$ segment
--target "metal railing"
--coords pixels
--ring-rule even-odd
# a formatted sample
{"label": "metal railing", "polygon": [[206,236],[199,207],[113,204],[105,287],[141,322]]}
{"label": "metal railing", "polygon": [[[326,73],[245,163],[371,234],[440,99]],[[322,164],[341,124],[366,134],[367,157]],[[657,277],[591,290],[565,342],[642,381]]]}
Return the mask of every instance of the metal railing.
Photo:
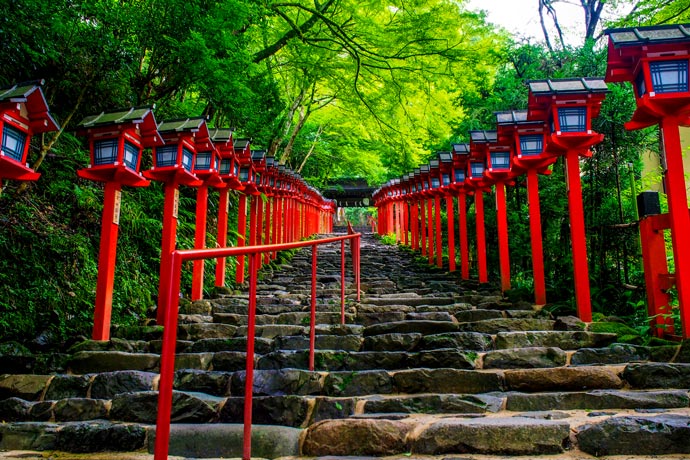
{"label": "metal railing", "polygon": [[356,299],[360,301],[360,248],[361,234],[352,232],[350,227],[347,235],[306,241],[269,245],[197,250],[176,250],[172,254],[168,281],[170,288],[166,309],[160,367],[159,395],[154,460],[168,460],[174,371],[182,265],[184,261],[240,256],[249,256],[249,297],[247,339],[244,420],[243,459],[250,460],[251,454],[252,401],[253,389],[254,351],[256,316],[257,277],[262,254],[277,251],[308,247],[312,247],[312,255],[309,370],[314,370],[315,325],[316,305],[316,278],[318,246],[337,242],[341,242],[341,324],[345,323],[345,241],[349,240],[356,288]]}

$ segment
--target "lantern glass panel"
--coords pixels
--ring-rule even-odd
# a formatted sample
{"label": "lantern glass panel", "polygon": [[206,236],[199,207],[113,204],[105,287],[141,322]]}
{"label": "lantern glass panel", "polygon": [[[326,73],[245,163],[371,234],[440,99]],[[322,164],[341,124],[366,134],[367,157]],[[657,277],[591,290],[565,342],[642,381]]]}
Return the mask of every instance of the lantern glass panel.
{"label": "lantern glass panel", "polygon": [[275,180],[272,176],[269,180],[269,183],[270,187],[274,187],[275,185]]}
{"label": "lantern glass panel", "polygon": [[466,177],[465,170],[461,169],[456,169],[455,172],[455,182],[458,183],[463,183],[465,180],[465,175]]}
{"label": "lantern glass panel", "polygon": [[2,152],[6,155],[15,160],[21,162],[23,158],[26,143],[28,135],[22,131],[6,123],[4,125],[2,139]]}
{"label": "lantern glass panel", "polygon": [[233,166],[233,174],[236,178],[238,176],[239,170],[239,165],[235,162]]}
{"label": "lantern glass panel", "polygon": [[242,182],[247,182],[249,179],[249,167],[244,167],[240,168],[239,176],[239,180]]}
{"label": "lantern glass panel", "polygon": [[124,146],[124,156],[123,160],[126,166],[131,169],[135,171],[137,170],[138,163],[141,151],[138,146],[130,142],[125,141]]}
{"label": "lantern glass panel", "polygon": [[231,171],[232,161],[230,158],[224,158],[226,159],[221,159],[220,164],[219,173],[225,175],[229,175]]}
{"label": "lantern glass panel", "polygon": [[212,152],[201,152],[197,153],[195,160],[194,169],[197,170],[208,170],[211,168],[212,156],[213,158]]}
{"label": "lantern glass panel", "polygon": [[258,185],[261,184],[261,174],[257,172],[254,176],[254,183]]}
{"label": "lantern glass panel", "polygon": [[440,180],[438,177],[434,177],[433,179],[432,177],[432,188],[436,188],[440,187]]}
{"label": "lantern glass panel", "polygon": [[520,143],[520,151],[522,155],[529,156],[538,155],[542,154],[543,150],[543,135],[519,135]]}
{"label": "lantern glass panel", "polygon": [[423,184],[423,186],[424,190],[428,190],[429,189],[429,185],[428,181],[424,181]]}
{"label": "lantern glass panel", "polygon": [[443,186],[448,186],[450,183],[450,175],[446,173],[445,172],[442,176],[442,182]]}
{"label": "lantern glass panel", "polygon": [[650,62],[649,66],[652,80],[652,84],[654,92],[659,93],[688,92],[688,60],[671,60],[669,61],[664,61]]}
{"label": "lantern glass panel", "polygon": [[177,160],[178,147],[174,145],[169,146],[162,146],[156,148],[156,167],[176,166]]}
{"label": "lantern glass panel", "polygon": [[117,162],[118,150],[118,139],[107,139],[107,140],[94,141],[94,165],[102,165],[113,164]]}
{"label": "lantern glass panel", "polygon": [[499,152],[491,152],[490,155],[491,166],[493,170],[494,169],[506,170],[510,169],[510,153],[506,151],[501,151]]}
{"label": "lantern glass panel", "polygon": [[586,107],[564,107],[558,109],[559,124],[561,132],[585,132],[587,127],[586,121],[587,115],[587,111]]}
{"label": "lantern glass panel", "polygon": [[484,173],[485,166],[483,162],[471,162],[470,167],[471,171],[471,177],[474,178],[479,178],[483,176],[483,171]]}
{"label": "lantern glass panel", "polygon": [[183,166],[185,170],[190,171],[192,170],[192,166],[194,157],[194,153],[185,147],[183,147],[182,152],[182,166]]}

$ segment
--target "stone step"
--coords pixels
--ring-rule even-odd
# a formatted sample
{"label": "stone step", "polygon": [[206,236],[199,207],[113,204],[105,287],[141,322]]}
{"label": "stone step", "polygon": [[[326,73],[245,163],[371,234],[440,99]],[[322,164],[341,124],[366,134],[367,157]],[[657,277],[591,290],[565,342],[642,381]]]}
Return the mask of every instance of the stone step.
{"label": "stone step", "polygon": [[500,332],[496,334],[495,343],[497,349],[502,349],[532,347],[557,347],[563,350],[576,350],[580,348],[599,347],[605,347],[615,342],[617,338],[616,334],[594,333],[582,331],[535,331],[521,332]]}
{"label": "stone step", "polygon": [[[309,325],[310,319],[310,312],[287,312],[274,315],[264,314],[256,314],[256,325],[276,325],[280,324],[291,325]],[[215,313],[213,316],[213,322],[238,326],[242,325],[247,325],[249,317],[245,314],[223,313]],[[340,308],[338,305],[338,312],[336,313],[317,311],[315,315],[315,320],[317,324],[341,324],[341,319]],[[348,323],[355,323],[355,316],[350,313],[345,313],[345,321]]]}
{"label": "stone step", "polygon": [[574,409],[589,410],[624,409],[650,409],[687,408],[690,404],[687,390],[641,391],[607,390],[594,390],[587,392],[557,392],[549,393],[509,394],[507,398],[506,409],[510,411],[522,412],[529,411],[570,410]]}
{"label": "stone step", "polygon": [[405,297],[395,296],[393,297],[367,297],[363,300],[366,304],[382,306],[389,305],[405,305],[409,306],[432,305],[453,305],[456,300],[452,297],[407,296]]}
{"label": "stone step", "polygon": [[491,319],[479,321],[460,323],[456,330],[463,331],[476,332],[492,334],[497,334],[501,332],[528,331],[549,331],[554,329],[555,321],[543,319],[525,318],[505,318],[501,319]]}

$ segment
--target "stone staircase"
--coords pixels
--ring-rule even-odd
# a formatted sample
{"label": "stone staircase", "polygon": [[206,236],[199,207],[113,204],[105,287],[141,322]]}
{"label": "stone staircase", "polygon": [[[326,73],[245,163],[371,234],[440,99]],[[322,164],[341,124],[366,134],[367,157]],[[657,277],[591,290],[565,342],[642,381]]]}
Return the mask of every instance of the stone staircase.
{"label": "stone staircase", "polygon": [[[690,350],[684,345],[648,347],[619,344],[615,334],[591,332],[575,317],[554,318],[526,303],[509,303],[493,289],[418,263],[406,250],[378,244],[373,238],[362,238],[362,302],[349,289],[345,325],[340,325],[340,245],[319,249],[315,371],[308,372],[310,251],[299,252],[277,272],[265,271],[258,287],[254,403],[253,455],[259,457],[401,456],[483,454],[492,458],[566,453],[571,459],[605,455],[647,455],[690,454]],[[0,355],[0,451],[133,452],[152,451],[155,427],[161,327],[117,328],[111,342],[80,341],[64,351],[37,356],[17,351]],[[248,295],[228,292],[215,299],[182,304],[178,337],[170,454],[188,458],[225,458],[241,455],[245,354]]]}

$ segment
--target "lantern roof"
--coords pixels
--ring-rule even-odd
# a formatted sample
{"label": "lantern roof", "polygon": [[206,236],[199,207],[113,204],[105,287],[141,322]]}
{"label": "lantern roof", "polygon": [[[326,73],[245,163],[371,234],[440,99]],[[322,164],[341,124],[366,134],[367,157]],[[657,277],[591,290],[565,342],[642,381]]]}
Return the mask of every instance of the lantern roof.
{"label": "lantern roof", "polygon": [[584,78],[576,78],[552,80],[534,80],[528,81],[528,84],[530,93],[536,96],[546,96],[563,94],[565,95],[572,94],[595,93],[608,93],[608,88],[602,77],[586,77]]}
{"label": "lantern roof", "polygon": [[209,130],[210,136],[213,141],[219,143],[225,143],[233,141],[233,130],[230,128],[214,128]]}
{"label": "lantern roof", "polygon": [[251,157],[252,161],[263,161],[266,157],[266,150],[252,150],[251,153]]}
{"label": "lantern roof", "polygon": [[116,109],[109,111],[103,111],[98,114],[90,115],[86,117],[77,125],[77,129],[83,133],[88,130],[101,128],[105,128],[110,126],[133,125],[139,128],[144,147],[150,147],[164,144],[163,140],[159,132],[153,111],[156,106],[146,106],[142,107],[136,107]]}
{"label": "lantern roof", "polygon": [[266,164],[267,168],[272,168],[276,165],[275,160],[276,159],[272,156],[266,156],[265,161],[266,159]]}
{"label": "lantern roof", "polygon": [[420,165],[420,173],[429,173],[430,169],[430,166],[428,165]]}
{"label": "lantern roof", "polygon": [[529,122],[527,120],[528,110],[511,110],[513,111],[495,112],[498,125],[505,125],[523,123]]}
{"label": "lantern roof", "polygon": [[49,108],[42,91],[40,87],[44,84],[44,80],[37,80],[28,82],[20,83],[4,88],[0,88],[0,103],[18,103],[23,104],[26,109],[31,128],[33,134],[59,130],[60,128],[58,124],[49,112]]}
{"label": "lantern roof", "polygon": [[497,131],[494,130],[490,131],[474,130],[470,132],[471,143],[493,143],[497,142]]}
{"label": "lantern roof", "polygon": [[208,129],[206,126],[206,117],[196,117],[194,118],[188,118],[171,120],[162,122],[158,125],[158,129],[161,133],[182,132],[199,132],[206,129],[206,137],[208,137]]}
{"label": "lantern roof", "polygon": [[682,40],[690,40],[690,24],[674,24],[670,25],[662,25],[641,27],[623,28],[607,29],[604,32],[615,46],[637,46],[672,42]]}
{"label": "lantern roof", "polygon": [[453,159],[453,155],[452,152],[448,151],[439,151],[438,153],[437,151],[438,160],[442,163],[452,163]]}
{"label": "lantern roof", "polygon": [[456,155],[467,155],[470,153],[469,144],[465,143],[461,144],[453,144],[452,147],[453,153]]}

